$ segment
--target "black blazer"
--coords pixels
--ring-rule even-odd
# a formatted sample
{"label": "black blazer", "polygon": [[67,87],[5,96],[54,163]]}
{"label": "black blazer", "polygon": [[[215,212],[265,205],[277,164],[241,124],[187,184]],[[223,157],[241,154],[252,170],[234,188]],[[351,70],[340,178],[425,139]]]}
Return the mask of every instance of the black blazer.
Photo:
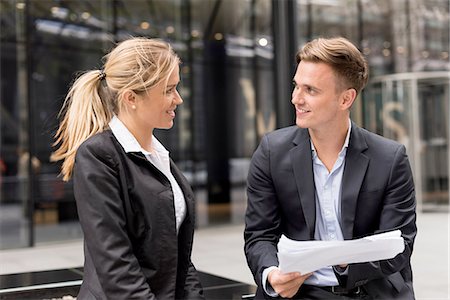
{"label": "black blazer", "polygon": [[203,291],[191,259],[195,213],[193,193],[188,182],[171,160],[171,171],[184,193],[187,209],[187,214],[177,237],[173,194],[169,180],[152,164],[148,161],[142,153],[126,153],[114,136],[111,130],[107,130],[90,138],[81,145],[77,151],[74,172],[74,190],[79,216],[85,239],[84,248],[85,255],[84,276],[78,299],[203,299]]}
{"label": "black blazer", "polygon": [[[341,225],[344,239],[352,239],[396,229],[400,229],[405,240],[405,251],[392,259],[374,262],[349,265],[347,277],[338,276],[339,283],[348,288],[363,286],[370,295],[376,299],[414,299],[410,259],[416,234],[415,192],[411,170],[404,146],[369,132],[352,123],[352,127],[342,181],[341,202]],[[295,240],[313,240],[315,227],[315,189],[309,131],[293,126],[278,130],[264,136],[252,159],[248,177],[248,205],[246,214],[245,251],[248,263],[258,286],[257,299],[268,297],[261,288],[261,278],[263,270],[270,266],[278,266],[276,245],[282,233]]]}

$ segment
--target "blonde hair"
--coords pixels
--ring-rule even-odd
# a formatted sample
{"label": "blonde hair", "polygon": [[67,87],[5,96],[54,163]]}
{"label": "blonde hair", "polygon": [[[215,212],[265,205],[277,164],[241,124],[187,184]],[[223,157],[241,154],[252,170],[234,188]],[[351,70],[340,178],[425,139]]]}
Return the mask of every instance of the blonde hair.
{"label": "blonde hair", "polygon": [[140,94],[164,81],[166,85],[171,74],[180,61],[169,44],[161,40],[144,38],[131,38],[120,43],[108,54],[104,58],[105,62],[103,70],[89,70],[77,78],[69,90],[59,115],[62,120],[56,133],[54,146],[58,147],[50,157],[51,161],[63,160],[61,171],[64,180],[68,181],[72,174],[77,149],[88,138],[106,129],[113,115],[118,113],[124,106],[122,100],[125,91],[131,91]]}
{"label": "blonde hair", "polygon": [[367,62],[361,52],[348,40],[342,37],[336,37],[334,38],[318,38],[307,43],[300,49],[296,55],[296,62],[304,61],[317,63],[321,62],[331,66],[343,88],[354,88],[358,95],[368,82],[369,70]]}

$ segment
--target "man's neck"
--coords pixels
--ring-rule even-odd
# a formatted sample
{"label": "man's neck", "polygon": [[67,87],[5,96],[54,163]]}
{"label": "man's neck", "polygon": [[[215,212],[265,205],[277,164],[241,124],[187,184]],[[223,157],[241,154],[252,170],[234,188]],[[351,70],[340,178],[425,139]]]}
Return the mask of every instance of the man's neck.
{"label": "man's neck", "polygon": [[349,127],[349,123],[347,118],[346,123],[339,126],[334,127],[332,131],[331,129],[325,130],[317,130],[309,129],[310,136],[314,146],[316,152],[319,158],[324,164],[327,167],[328,171],[331,171],[338,156],[345,142]]}

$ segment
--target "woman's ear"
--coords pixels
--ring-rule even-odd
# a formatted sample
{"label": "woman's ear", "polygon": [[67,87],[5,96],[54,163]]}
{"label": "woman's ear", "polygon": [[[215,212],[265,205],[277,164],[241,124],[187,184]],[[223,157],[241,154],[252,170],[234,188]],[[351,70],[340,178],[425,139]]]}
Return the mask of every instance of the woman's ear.
{"label": "woman's ear", "polygon": [[123,96],[124,104],[125,104],[127,108],[130,108],[134,110],[136,109],[137,97],[136,93],[130,90],[128,90],[124,92]]}

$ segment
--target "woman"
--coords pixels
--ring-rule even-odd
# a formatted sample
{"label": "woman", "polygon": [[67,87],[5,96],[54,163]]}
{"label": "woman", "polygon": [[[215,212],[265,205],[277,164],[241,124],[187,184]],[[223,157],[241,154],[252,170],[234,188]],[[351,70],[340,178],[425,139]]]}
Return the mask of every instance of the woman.
{"label": "woman", "polygon": [[103,70],[88,71],[77,79],[69,91],[62,110],[63,118],[56,135],[56,144],[58,148],[52,156],[52,161],[63,160],[62,173],[64,180],[69,180],[73,174],[74,191],[80,222],[84,233],[85,245],[84,279],[77,299],[203,299],[203,291],[191,259],[194,225],[194,204],[193,193],[186,179],[169,157],[169,153],[152,133],[155,128],[172,128],[176,108],[183,102],[176,88],[179,81],[179,58],[168,44],[160,40],[143,38],[133,38],[122,42],[106,56]]}

